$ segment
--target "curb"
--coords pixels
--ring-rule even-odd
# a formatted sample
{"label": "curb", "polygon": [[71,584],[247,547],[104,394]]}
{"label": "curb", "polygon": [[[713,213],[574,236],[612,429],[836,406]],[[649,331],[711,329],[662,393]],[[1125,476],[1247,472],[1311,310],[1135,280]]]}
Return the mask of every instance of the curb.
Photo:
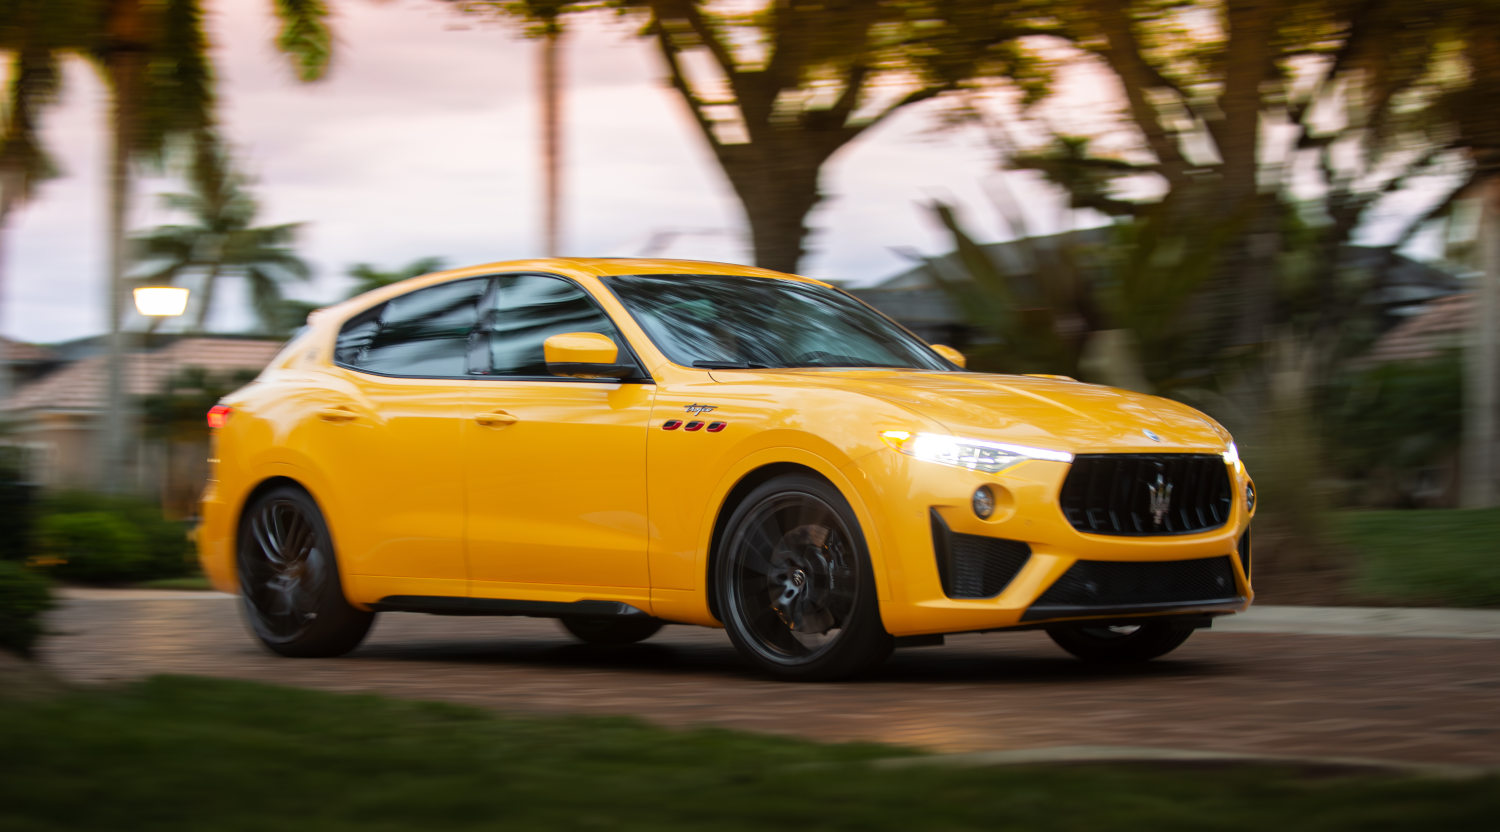
{"label": "curb", "polygon": [[962,753],[880,759],[869,763],[874,768],[896,770],[924,767],[980,767],[1003,766],[1143,763],[1157,764],[1167,763],[1309,767],[1360,773],[1388,773],[1448,780],[1472,780],[1500,775],[1500,769],[1454,764],[1406,762],[1356,757],[1295,756],[1122,746],[1056,746],[1040,748]]}

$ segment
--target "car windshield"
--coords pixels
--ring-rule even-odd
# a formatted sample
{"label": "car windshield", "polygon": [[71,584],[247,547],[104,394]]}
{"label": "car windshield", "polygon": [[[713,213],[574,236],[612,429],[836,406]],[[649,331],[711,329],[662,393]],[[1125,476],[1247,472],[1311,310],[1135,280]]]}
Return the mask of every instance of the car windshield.
{"label": "car windshield", "polygon": [[715,369],[818,367],[872,367],[948,370],[955,369],[921,341],[875,311],[836,289],[792,280],[718,275],[633,275],[608,278],[609,286],[654,342],[672,361],[684,366]]}

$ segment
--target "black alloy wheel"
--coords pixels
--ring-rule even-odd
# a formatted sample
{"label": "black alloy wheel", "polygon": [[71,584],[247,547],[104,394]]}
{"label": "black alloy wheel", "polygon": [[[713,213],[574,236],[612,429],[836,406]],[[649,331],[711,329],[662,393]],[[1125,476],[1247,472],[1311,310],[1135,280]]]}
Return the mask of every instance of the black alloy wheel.
{"label": "black alloy wheel", "polygon": [[1193,632],[1193,628],[1179,622],[1168,620],[1146,620],[1139,623],[1110,625],[1071,624],[1048,627],[1047,632],[1054,642],[1076,657],[1086,661],[1100,663],[1140,663],[1163,656],[1183,644]]}
{"label": "black alloy wheel", "polygon": [[735,510],[727,526],[716,567],[715,588],[721,618],[737,650],[759,668],[778,678],[793,680],[829,680],[850,676],[875,666],[888,656],[894,642],[881,626],[870,558],[856,519],[843,495],[825,481],[809,475],[784,475],[758,486]]}
{"label": "black alloy wheel", "polygon": [[622,618],[587,616],[564,616],[559,620],[564,629],[583,642],[596,645],[621,645],[635,643],[649,638],[662,628],[664,622],[651,618]]}
{"label": "black alloy wheel", "polygon": [[250,504],[243,518],[237,548],[237,563],[241,587],[242,609],[253,632],[267,648],[281,655],[296,657],[326,657],[346,654],[362,641],[372,624],[373,614],[349,606],[343,594],[331,538],[321,512],[308,493],[291,486],[280,486],[261,495]]}

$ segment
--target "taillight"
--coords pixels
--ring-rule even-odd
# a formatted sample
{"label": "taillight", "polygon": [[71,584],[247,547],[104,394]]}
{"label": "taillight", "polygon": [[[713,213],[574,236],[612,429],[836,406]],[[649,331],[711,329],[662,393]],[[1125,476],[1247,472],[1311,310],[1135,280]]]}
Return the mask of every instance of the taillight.
{"label": "taillight", "polygon": [[223,427],[232,411],[231,406],[221,405],[216,405],[211,407],[207,414],[207,422],[210,429],[218,429]]}

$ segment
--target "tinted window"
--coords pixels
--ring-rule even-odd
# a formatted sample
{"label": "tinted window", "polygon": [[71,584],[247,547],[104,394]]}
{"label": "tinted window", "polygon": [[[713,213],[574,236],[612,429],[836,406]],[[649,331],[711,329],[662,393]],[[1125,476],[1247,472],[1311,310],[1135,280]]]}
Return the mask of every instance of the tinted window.
{"label": "tinted window", "polygon": [[468,339],[479,318],[479,302],[489,285],[488,277],[453,282],[418,290],[395,298],[350,320],[341,330],[335,349],[335,359],[338,363],[383,374],[422,376],[461,376],[466,375]]}
{"label": "tinted window", "polygon": [[612,289],[651,339],[672,361],[685,366],[714,367],[882,367],[939,370],[955,369],[926,345],[886,318],[839,290],[791,280],[713,275],[644,275],[607,278]]}
{"label": "tinted window", "polygon": [[606,335],[622,347],[620,361],[628,361],[623,342],[613,324],[587,293],[572,283],[559,278],[539,275],[518,275],[497,278],[497,290],[487,304],[482,330],[489,346],[490,372],[495,375],[518,376],[550,376],[546,367],[543,345],[546,338],[556,334],[571,332],[592,332]]}

